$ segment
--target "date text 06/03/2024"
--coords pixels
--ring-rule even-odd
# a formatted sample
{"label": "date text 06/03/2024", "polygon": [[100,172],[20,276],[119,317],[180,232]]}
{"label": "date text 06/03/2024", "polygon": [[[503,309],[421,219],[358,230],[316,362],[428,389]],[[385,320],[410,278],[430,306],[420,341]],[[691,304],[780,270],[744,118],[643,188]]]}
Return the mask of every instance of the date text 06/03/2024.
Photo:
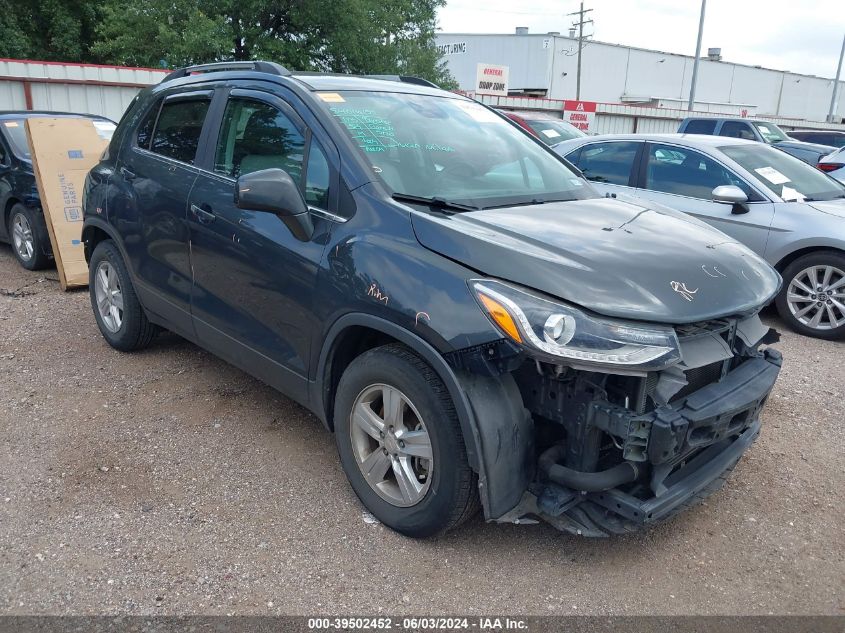
{"label": "date text 06/03/2024", "polygon": [[468,618],[464,617],[405,617],[400,620],[389,617],[337,617],[333,618],[308,618],[308,628],[314,630],[415,630],[474,630],[483,631],[528,630],[528,624],[525,620],[511,618],[489,617]]}

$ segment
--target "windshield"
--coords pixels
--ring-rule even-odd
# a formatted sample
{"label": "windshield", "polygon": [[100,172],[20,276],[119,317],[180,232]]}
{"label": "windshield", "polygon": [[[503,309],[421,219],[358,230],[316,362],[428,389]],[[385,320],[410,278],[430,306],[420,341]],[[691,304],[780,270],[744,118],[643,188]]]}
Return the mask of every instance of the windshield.
{"label": "windshield", "polygon": [[785,201],[824,200],[845,197],[845,187],[819,170],[780,150],[765,146],[754,144],[725,146],[719,149],[756,177],[761,184]]}
{"label": "windshield", "polygon": [[776,143],[781,141],[788,140],[788,137],[780,128],[773,124],[762,122],[754,122],[754,125],[767,143]]}
{"label": "windshield", "polygon": [[551,145],[567,140],[583,137],[587,135],[575,127],[563,121],[543,120],[527,120],[526,123],[543,141]]}
{"label": "windshield", "polygon": [[[16,119],[14,120],[3,120],[3,128],[6,136],[11,146],[13,153],[19,157],[29,160],[31,158],[29,146],[26,133],[25,123],[25,119]],[[116,126],[113,122],[101,119],[91,119],[96,131],[100,137],[106,140],[111,140]]]}
{"label": "windshield", "polygon": [[375,173],[394,194],[439,199],[480,208],[588,198],[597,196],[594,190],[554,155],[497,114],[477,103],[465,99],[425,95],[378,92],[346,91],[339,93],[318,93],[319,98],[343,126]]}

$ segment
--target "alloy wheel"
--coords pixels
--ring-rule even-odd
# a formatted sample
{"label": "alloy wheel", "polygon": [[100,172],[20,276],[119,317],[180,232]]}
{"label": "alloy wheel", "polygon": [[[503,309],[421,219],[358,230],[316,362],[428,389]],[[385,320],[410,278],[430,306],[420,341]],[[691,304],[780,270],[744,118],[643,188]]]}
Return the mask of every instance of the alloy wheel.
{"label": "alloy wheel", "polygon": [[95,277],[95,297],[97,305],[103,324],[110,332],[115,333],[120,329],[123,321],[124,302],[117,271],[108,261],[103,261],[98,265]]}
{"label": "alloy wheel", "polygon": [[394,387],[384,384],[375,384],[364,389],[355,400],[350,416],[350,435],[353,452],[358,466],[370,487],[382,498],[397,507],[411,507],[423,499],[430,488],[434,464],[431,438],[418,411],[404,393]]}
{"label": "alloy wheel", "polygon": [[807,327],[819,330],[831,330],[845,325],[845,271],[830,265],[811,266],[801,271],[791,280],[787,289],[786,298],[790,312],[795,319]]}
{"label": "alloy wheel", "polygon": [[17,213],[13,218],[12,223],[12,238],[14,247],[17,253],[22,260],[28,262],[34,255],[34,238],[32,228],[26,216],[21,213]]}

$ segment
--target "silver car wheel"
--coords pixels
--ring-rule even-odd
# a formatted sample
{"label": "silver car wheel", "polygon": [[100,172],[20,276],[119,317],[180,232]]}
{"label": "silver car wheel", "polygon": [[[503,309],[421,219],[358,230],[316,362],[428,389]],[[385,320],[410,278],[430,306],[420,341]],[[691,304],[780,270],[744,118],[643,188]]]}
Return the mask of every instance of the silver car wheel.
{"label": "silver car wheel", "polygon": [[789,283],[786,296],[788,307],[794,318],[807,327],[819,330],[831,330],[845,325],[845,272],[833,266],[810,266],[799,272]]}
{"label": "silver car wheel", "polygon": [[359,468],[370,487],[382,498],[397,507],[411,507],[423,499],[430,488],[434,464],[431,440],[423,420],[411,401],[400,390],[385,384],[376,384],[368,387],[359,394],[355,401],[351,412],[349,425],[352,450]]}
{"label": "silver car wheel", "polygon": [[122,326],[124,305],[120,283],[116,269],[107,261],[102,261],[97,268],[95,278],[95,297],[101,320],[109,332],[116,333]]}
{"label": "silver car wheel", "polygon": [[21,213],[14,214],[12,222],[12,236],[14,248],[21,259],[28,262],[34,256],[34,239],[32,229],[26,216]]}

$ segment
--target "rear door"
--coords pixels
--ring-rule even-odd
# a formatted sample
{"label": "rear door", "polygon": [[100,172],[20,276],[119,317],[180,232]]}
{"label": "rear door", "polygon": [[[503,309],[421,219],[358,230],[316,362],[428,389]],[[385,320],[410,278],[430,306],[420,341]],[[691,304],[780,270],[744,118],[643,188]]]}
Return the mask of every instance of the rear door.
{"label": "rear door", "polygon": [[635,179],[634,168],[644,145],[643,141],[622,140],[618,141],[601,141],[584,144],[564,157],[577,166],[588,180],[602,193],[620,193],[635,194]]}
{"label": "rear door", "polygon": [[[775,206],[749,184],[726,166],[701,152],[682,146],[648,142],[642,156],[641,181],[637,194],[642,197],[692,215],[712,225],[762,255],[764,253]],[[740,187],[749,198],[748,212],[743,214],[733,214],[733,205],[712,201],[712,190],[720,185],[734,185]]]}
{"label": "rear door", "polygon": [[135,272],[135,286],[143,305],[178,331],[191,333],[190,310],[191,273],[187,216],[189,194],[199,171],[194,163],[199,153],[208,112],[212,102],[213,90],[194,90],[168,95],[154,103],[142,120],[131,141],[123,152],[113,181],[122,194],[108,207],[110,221],[121,233],[131,269]]}
{"label": "rear door", "polygon": [[[216,124],[203,169],[191,193],[189,210],[193,275],[192,309],[197,337],[203,345],[276,386],[295,399],[303,398],[313,329],[318,320],[311,310],[318,270],[336,208],[337,186],[336,151],[326,136],[321,137],[308,127],[289,102],[275,95],[260,91],[234,88],[228,96],[223,112]],[[270,168],[284,169],[300,186],[311,213],[315,231],[310,241],[299,241],[276,214],[237,208],[233,200],[238,176]]]}

